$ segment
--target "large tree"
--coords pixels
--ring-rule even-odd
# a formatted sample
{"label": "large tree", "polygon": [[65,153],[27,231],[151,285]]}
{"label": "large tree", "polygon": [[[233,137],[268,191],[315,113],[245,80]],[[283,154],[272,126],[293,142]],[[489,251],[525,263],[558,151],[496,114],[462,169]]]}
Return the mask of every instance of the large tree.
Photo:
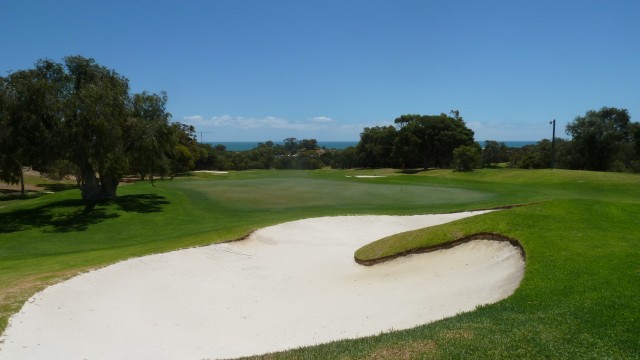
{"label": "large tree", "polygon": [[432,167],[450,167],[453,160],[453,150],[464,145],[471,146],[474,142],[474,132],[469,129],[458,111],[451,111],[449,115],[442,113],[438,115],[403,115],[394,121],[400,127],[396,144],[396,155],[402,164],[407,167],[414,167],[421,166],[425,168]]}
{"label": "large tree", "polygon": [[39,60],[33,69],[17,71],[0,80],[0,180],[13,183],[21,182],[23,169],[32,167],[44,172],[63,169],[72,169],[76,174],[82,197],[90,210],[99,201],[115,197],[118,184],[125,172],[132,171],[143,176],[156,174],[164,175],[186,163],[185,168],[193,167],[193,155],[197,152],[193,127],[186,127],[181,124],[169,124],[170,115],[166,110],[167,96],[164,92],[158,95],[144,92],[130,96],[128,80],[116,72],[98,64],[92,59],[79,56],[68,56],[62,65],[49,60]]}
{"label": "large tree", "polygon": [[39,60],[33,69],[16,71],[10,74],[0,85],[1,89],[0,120],[3,132],[0,136],[0,180],[11,183],[21,183],[21,191],[24,196],[24,170],[33,167],[44,172],[58,153],[59,145],[57,131],[63,117],[62,100],[65,94],[66,89],[65,85],[66,75],[61,65],[49,60]]}
{"label": "large tree", "polygon": [[360,135],[360,140],[356,147],[359,154],[359,161],[363,166],[372,168],[379,167],[389,167],[394,165],[391,156],[397,136],[397,131],[395,127],[391,126],[366,127]]}
{"label": "large tree", "polygon": [[[9,100],[9,81],[3,77],[0,77],[0,129],[3,129],[0,132],[0,181],[3,181],[7,183],[17,183],[18,179],[15,175],[14,177],[15,167],[9,153],[9,146],[10,136],[8,124],[9,118],[8,112]],[[23,185],[23,195],[24,193],[24,183]]]}
{"label": "large tree", "polygon": [[573,167],[586,170],[605,171],[611,169],[616,159],[620,159],[620,153],[627,144],[631,144],[633,140],[632,125],[628,111],[624,109],[604,107],[597,111],[590,110],[583,116],[576,117],[574,121],[568,124],[566,128],[567,135],[572,136],[571,151]]}
{"label": "large tree", "polygon": [[173,140],[172,139],[173,148],[170,152],[170,173],[173,175],[195,169],[195,163],[201,152],[197,139],[195,128],[191,125],[183,124],[179,122],[175,122],[171,124],[170,129]]}
{"label": "large tree", "polygon": [[177,140],[169,123],[171,116],[166,110],[166,105],[168,98],[165,92],[158,94],[153,94],[146,92],[132,95],[130,115],[125,125],[125,140],[130,172],[136,173],[143,179],[149,175],[153,181],[153,174],[164,176],[170,173],[170,160],[171,154],[177,144]]}
{"label": "large tree", "polygon": [[98,64],[94,60],[78,56],[65,57],[65,63],[70,83],[70,93],[65,102],[65,116],[62,133],[66,140],[69,159],[78,166],[80,177],[80,186],[82,198],[90,207],[99,201],[115,197],[118,184],[127,166],[125,151],[124,130],[128,115],[129,87],[127,79],[116,72]]}
{"label": "large tree", "polygon": [[509,160],[509,149],[504,142],[499,142],[492,140],[486,140],[482,149],[481,154],[482,160],[484,166],[490,166],[497,163],[505,162]]}

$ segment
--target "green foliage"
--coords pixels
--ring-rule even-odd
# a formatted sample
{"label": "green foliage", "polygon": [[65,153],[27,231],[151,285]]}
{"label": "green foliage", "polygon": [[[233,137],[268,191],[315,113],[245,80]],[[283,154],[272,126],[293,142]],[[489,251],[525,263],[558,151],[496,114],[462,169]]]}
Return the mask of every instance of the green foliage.
{"label": "green foliage", "polygon": [[[181,166],[189,169],[193,167],[192,155],[187,156],[178,145],[189,147],[183,140],[185,129],[169,125],[170,115],[166,110],[167,96],[164,92],[159,95],[145,92],[130,96],[128,80],[116,72],[98,64],[94,60],[80,56],[69,56],[64,59],[64,65],[48,60],[39,60],[33,69],[16,71],[0,81],[0,122],[4,131],[0,135],[0,179],[12,183],[21,181],[24,169],[33,168],[60,178],[71,172],[76,175],[83,199],[90,207],[102,200],[114,198],[119,181],[128,172],[138,173],[142,178],[156,174],[165,175]],[[176,164],[179,160],[188,164]],[[193,147],[188,151],[193,154]]]}
{"label": "green foliage", "polygon": [[173,147],[172,151],[169,152],[170,172],[172,175],[180,174],[192,170],[196,167],[196,162],[198,158],[203,151],[199,143],[197,143],[196,138],[195,128],[190,125],[183,124],[179,122],[175,122],[171,124],[170,130],[172,137],[171,143]]}
{"label": "green foliage", "polygon": [[551,156],[555,152],[555,168],[603,171],[640,171],[640,123],[630,121],[630,117],[626,109],[621,109],[604,107],[598,111],[589,111],[582,117],[578,116],[575,120],[567,125],[567,133],[573,137],[571,140],[556,139],[554,152],[552,150],[552,141],[545,139],[536,144],[517,149],[512,149],[509,162],[512,167],[534,169],[546,168],[550,167],[552,162]]}
{"label": "green foliage", "polygon": [[637,125],[632,124],[627,110],[604,107],[597,111],[590,110],[583,116],[576,117],[574,121],[568,124],[566,128],[567,134],[572,136],[571,150],[574,160],[571,168],[600,171],[612,170],[617,159],[622,161],[626,158],[621,154],[627,144],[632,144]]}
{"label": "green foliage", "polygon": [[23,182],[23,171],[29,167],[35,167],[44,168],[58,153],[59,137],[55,135],[59,127],[63,112],[62,97],[65,91],[64,84],[66,77],[62,66],[48,60],[40,60],[33,69],[17,71],[10,74],[0,82],[0,122],[3,130],[0,136],[0,179],[10,183]]}
{"label": "green foliage", "polygon": [[395,163],[391,156],[394,149],[394,144],[398,136],[398,133],[395,127],[391,126],[380,127],[380,126],[370,128],[366,126],[360,136],[360,140],[356,147],[358,155],[360,159],[359,164],[362,166],[371,168],[390,167],[394,167]]}
{"label": "green foliage", "polygon": [[371,168],[380,167],[427,168],[432,167],[449,168],[453,161],[453,150],[461,145],[473,145],[473,131],[467,128],[464,121],[457,111],[453,111],[448,115],[444,114],[428,116],[424,115],[403,115],[394,120],[399,129],[392,126],[367,128],[361,133],[361,138],[357,148],[358,165]]}
{"label": "green foliage", "polygon": [[76,56],[65,57],[65,64],[68,74],[68,83],[71,89],[68,97],[64,99],[65,116],[61,135],[65,138],[69,159],[79,167],[81,192],[83,200],[90,204],[106,199],[115,197],[118,184],[127,167],[125,152],[125,124],[127,120],[127,101],[129,94],[128,80],[114,71],[97,64],[94,60]]}
{"label": "green foliage", "polygon": [[464,145],[454,149],[453,153],[455,168],[458,171],[471,171],[475,167],[479,165],[481,158],[481,149],[479,144],[475,143],[474,145],[470,146],[466,146]]}
{"label": "green foliage", "polygon": [[471,146],[474,142],[474,134],[472,130],[466,127],[466,124],[458,111],[451,111],[449,115],[444,114],[428,116],[422,115],[403,115],[394,121],[399,127],[395,155],[405,168],[413,168],[421,166],[425,168],[433,167],[448,168],[452,165],[454,149],[464,145]]}
{"label": "green foliage", "polygon": [[170,169],[170,157],[173,151],[184,151],[177,149],[177,140],[169,123],[171,115],[166,111],[167,95],[163,91],[160,95],[145,92],[133,95],[130,115],[125,126],[126,130],[125,142],[127,154],[129,154],[129,173],[133,172],[138,174],[142,180],[148,175],[152,176],[156,174],[163,176],[169,175]]}
{"label": "green foliage", "polygon": [[511,151],[504,142],[499,142],[491,140],[486,140],[484,147],[482,150],[482,160],[484,166],[491,166],[498,163],[508,162],[510,157]]}
{"label": "green foliage", "polygon": [[261,143],[254,149],[245,151],[227,151],[223,145],[211,146],[207,144],[198,144],[199,154],[194,167],[199,170],[237,170],[260,169],[287,169],[308,170],[319,169],[332,164],[333,152],[326,149],[320,149],[316,139],[308,139],[298,140],[294,138],[286,138],[283,145],[277,145],[272,141]]}
{"label": "green foliage", "polygon": [[351,146],[341,150],[336,150],[332,151],[332,155],[330,163],[331,167],[335,169],[348,169],[357,167],[359,163],[358,155],[358,151],[356,147]]}
{"label": "green foliage", "polygon": [[55,160],[48,165],[42,172],[47,174],[47,177],[53,180],[62,180],[67,178],[71,175],[76,175],[77,179],[78,170],[77,166],[68,160],[61,159],[59,160]]}

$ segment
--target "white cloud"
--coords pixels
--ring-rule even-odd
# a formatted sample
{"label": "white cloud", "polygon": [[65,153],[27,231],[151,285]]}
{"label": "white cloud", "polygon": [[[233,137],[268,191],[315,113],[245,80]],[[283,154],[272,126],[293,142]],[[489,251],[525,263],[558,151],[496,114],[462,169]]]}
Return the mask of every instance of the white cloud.
{"label": "white cloud", "polygon": [[318,116],[310,119],[310,121],[317,123],[331,123],[335,122],[335,120],[329,117],[322,116]]}
{"label": "white cloud", "polygon": [[200,115],[195,115],[191,116],[187,116],[183,117],[183,121],[191,123],[198,123],[202,121],[203,119],[204,118]]}
{"label": "white cloud", "polygon": [[328,124],[335,121],[328,117],[315,117],[305,121],[292,121],[285,118],[272,116],[262,117],[247,117],[226,115],[216,116],[205,118],[199,115],[186,116],[182,119],[188,123],[205,127],[224,128],[233,128],[241,130],[262,129],[278,129],[302,131],[307,130],[312,131],[324,129],[328,128]]}
{"label": "white cloud", "polygon": [[273,116],[257,117],[250,117],[227,115],[221,115],[206,117],[199,115],[183,116],[180,121],[189,125],[193,125],[205,141],[260,141],[284,139],[288,137],[315,139],[327,141],[351,141],[358,140],[364,128],[377,125],[384,126],[389,125],[389,122],[378,121],[374,123],[351,122],[343,120],[339,120],[326,116],[317,116],[295,121],[282,117]]}

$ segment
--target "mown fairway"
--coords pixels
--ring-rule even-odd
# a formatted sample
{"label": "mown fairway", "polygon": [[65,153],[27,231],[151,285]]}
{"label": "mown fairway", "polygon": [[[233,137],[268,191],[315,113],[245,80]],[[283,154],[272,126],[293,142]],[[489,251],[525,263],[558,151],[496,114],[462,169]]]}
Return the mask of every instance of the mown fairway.
{"label": "mown fairway", "polygon": [[[261,171],[214,175],[201,175],[150,184],[146,182],[120,187],[118,200],[98,207],[91,214],[84,214],[76,189],[18,201],[0,197],[0,331],[6,327],[8,319],[32,294],[48,284],[85,270],[135,256],[239,238],[252,230],[275,223],[307,217],[344,214],[410,214],[448,212],[520,204],[531,204],[382,240],[357,251],[357,256],[366,260],[479,232],[495,232],[520,240],[526,252],[527,271],[520,287],[512,297],[477,311],[413,329],[370,338],[344,341],[272,356],[276,358],[483,358],[639,358],[640,270],[640,179],[639,175],[548,170],[532,171],[503,169],[456,173],[446,170],[403,175],[392,170],[346,171]],[[357,178],[352,175],[385,175],[379,178]]]}

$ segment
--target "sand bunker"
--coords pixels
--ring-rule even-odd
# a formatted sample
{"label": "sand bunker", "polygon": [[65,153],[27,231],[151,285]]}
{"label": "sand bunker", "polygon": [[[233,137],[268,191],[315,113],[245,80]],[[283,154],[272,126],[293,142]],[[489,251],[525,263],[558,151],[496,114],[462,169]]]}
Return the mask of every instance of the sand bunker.
{"label": "sand bunker", "polygon": [[203,170],[197,170],[192,172],[196,173],[200,173],[217,174],[228,174],[228,172],[226,171],[221,171]]}
{"label": "sand bunker", "polygon": [[442,223],[481,213],[473,213],[397,217],[381,216],[326,217],[296,221],[262,229],[243,241],[191,249],[133,259],[82,275],[48,288],[32,297],[18,314],[12,317],[0,347],[0,359],[184,359],[225,358],[264,353],[340,339],[367,336],[394,329],[405,329],[470,310],[481,304],[493,303],[508,296],[518,287],[523,275],[524,263],[519,250],[507,242],[476,240],[451,249],[401,258],[370,267],[355,264],[353,252],[362,245],[392,234]]}
{"label": "sand bunker", "polygon": [[378,178],[385,177],[387,176],[375,175],[356,175],[354,176],[349,175],[345,176],[348,178],[352,177],[359,178]]}

